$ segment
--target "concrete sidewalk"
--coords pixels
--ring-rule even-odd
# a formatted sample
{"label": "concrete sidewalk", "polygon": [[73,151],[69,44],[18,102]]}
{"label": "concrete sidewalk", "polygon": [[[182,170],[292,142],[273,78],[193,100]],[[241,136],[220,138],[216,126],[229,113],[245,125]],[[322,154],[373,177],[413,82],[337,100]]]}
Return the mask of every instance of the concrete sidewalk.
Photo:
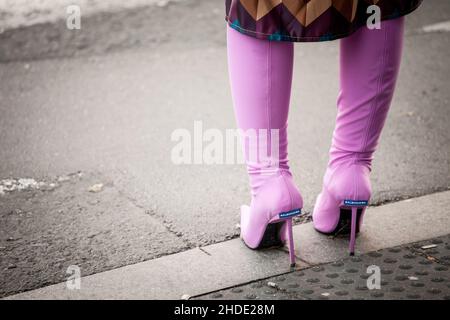
{"label": "concrete sidewalk", "polygon": [[[410,281],[418,281],[417,274],[407,271],[414,268],[406,264],[417,255],[416,266],[428,265],[426,272],[430,283],[416,282],[410,287],[399,289],[408,298],[415,299],[423,286],[433,284],[432,288],[424,288],[423,293],[429,292],[426,297],[450,297],[450,273],[445,265],[449,263],[450,221],[450,191],[368,209],[363,230],[357,241],[358,256],[348,260],[347,239],[333,239],[316,233],[310,223],[295,227],[298,264],[297,271],[292,274],[288,267],[287,253],[282,250],[274,250],[252,251],[246,248],[239,239],[192,250],[82,278],[80,290],[68,290],[66,283],[59,284],[12,296],[6,299],[179,299],[183,297],[226,298],[293,298],[308,298],[311,285],[316,286],[320,280],[307,280],[300,285],[292,280],[305,274],[309,275],[329,269],[320,265],[329,263],[334,272],[346,273],[343,285],[357,290],[361,285],[358,280],[365,265],[369,262],[383,267],[381,273],[391,275],[395,271],[386,271],[386,264],[398,271],[394,276],[406,275],[412,277]],[[276,291],[263,295],[262,285],[245,285],[274,276],[278,277],[271,280],[277,285],[268,284]],[[333,284],[337,291],[329,298],[349,298],[351,290],[344,294],[339,294],[341,290]],[[301,290],[301,295],[286,295],[287,288]],[[412,246],[414,252],[409,252],[411,244],[429,239],[435,240]],[[378,294],[369,294],[365,298],[383,298]],[[387,257],[383,260],[372,261],[369,257],[376,258]],[[247,288],[258,289],[249,295]],[[414,256],[403,255],[405,250]],[[350,265],[358,271],[349,271]],[[395,262],[388,252],[396,256]],[[287,279],[279,286],[281,278]],[[422,272],[417,267],[414,272]],[[320,297],[330,297],[321,293]],[[216,294],[207,296],[211,291]],[[383,253],[372,253],[381,250]]]}

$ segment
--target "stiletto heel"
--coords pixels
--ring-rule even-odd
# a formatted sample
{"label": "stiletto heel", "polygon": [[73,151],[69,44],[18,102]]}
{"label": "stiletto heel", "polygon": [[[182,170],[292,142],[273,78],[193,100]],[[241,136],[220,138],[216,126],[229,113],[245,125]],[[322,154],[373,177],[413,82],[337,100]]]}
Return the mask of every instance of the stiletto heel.
{"label": "stiletto heel", "polygon": [[350,236],[349,249],[350,256],[354,256],[355,253],[356,235],[359,228],[359,224],[361,220],[361,216],[362,216],[365,210],[368,205],[368,201],[354,200],[345,200],[340,207],[342,213],[342,209],[347,210],[351,210]]}
{"label": "stiletto heel", "polygon": [[349,251],[351,256],[354,256],[355,251],[356,233],[356,228],[357,212],[357,208],[353,207],[352,210],[351,227],[350,238]]}
{"label": "stiletto heel", "polygon": [[290,266],[291,268],[295,267],[296,263],[295,250],[293,234],[293,217],[296,216],[301,215],[302,212],[301,209],[296,209],[290,211],[281,213],[277,216],[272,219],[266,227],[263,234],[260,242],[256,249],[259,249],[275,247],[281,247],[286,243],[289,251]]}
{"label": "stiletto heel", "polygon": [[290,267],[294,268],[296,264],[295,250],[293,234],[293,217],[296,216],[301,215],[301,209],[296,209],[288,212],[280,213],[278,217],[283,220],[286,220],[283,223],[287,237],[285,239],[281,239],[281,243],[283,244],[287,242],[287,246],[289,251]]}
{"label": "stiletto heel", "polygon": [[293,223],[292,219],[288,219],[286,222],[288,246],[290,259],[290,267],[293,268],[296,266],[296,261],[294,244],[293,233]]}

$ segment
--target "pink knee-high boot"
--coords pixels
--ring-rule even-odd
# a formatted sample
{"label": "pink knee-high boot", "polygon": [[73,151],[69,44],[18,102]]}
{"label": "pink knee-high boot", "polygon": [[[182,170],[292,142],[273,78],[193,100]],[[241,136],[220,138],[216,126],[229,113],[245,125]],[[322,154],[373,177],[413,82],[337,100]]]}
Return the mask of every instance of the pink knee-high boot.
{"label": "pink knee-high boot", "polygon": [[227,34],[229,71],[235,114],[238,126],[243,136],[244,153],[248,170],[252,197],[250,206],[241,206],[241,236],[247,246],[253,249],[283,244],[286,239],[290,250],[291,265],[295,262],[292,234],[292,217],[301,213],[303,202],[300,194],[294,183],[288,166],[287,149],[287,122],[290,99],[293,65],[293,44],[262,40],[244,35],[228,26]]}
{"label": "pink knee-high boot", "polygon": [[313,219],[316,230],[325,233],[336,233],[344,229],[350,232],[350,253],[354,253],[355,236],[359,229],[363,214],[371,196],[370,172],[373,155],[377,147],[380,135],[384,125],[394,92],[401,59],[404,25],[404,17],[398,19],[383,21],[379,30],[370,30],[363,27],[350,37],[341,40],[340,75],[340,92],[338,100],[338,113],[330,153],[330,159],[323,183],[323,189],[317,199],[313,214]]}

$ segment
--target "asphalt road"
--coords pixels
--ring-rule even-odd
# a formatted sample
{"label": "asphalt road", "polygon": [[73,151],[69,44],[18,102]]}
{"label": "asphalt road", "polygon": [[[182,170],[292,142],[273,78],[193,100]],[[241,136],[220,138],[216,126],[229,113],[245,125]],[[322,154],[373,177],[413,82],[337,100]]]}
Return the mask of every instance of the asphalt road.
{"label": "asphalt road", "polygon": [[[17,191],[0,196],[0,296],[31,289],[64,280],[68,265],[79,264],[85,275],[232,238],[238,235],[239,206],[250,199],[245,168],[241,165],[173,165],[170,152],[175,145],[170,139],[174,130],[185,128],[192,132],[196,120],[202,121],[205,129],[216,128],[222,131],[235,127],[227,76],[225,30],[222,1],[196,0],[160,8],[140,8],[112,14],[103,13],[85,19],[82,31],[74,33],[65,29],[65,24],[46,23],[5,32],[0,35],[0,179],[29,178],[56,184],[44,190]],[[448,84],[450,44],[450,32],[423,32],[423,27],[450,19],[450,3],[445,0],[425,1],[420,10],[408,17],[404,57],[398,88],[392,109],[373,167],[374,204],[446,190],[450,187],[450,93]],[[338,42],[297,45],[295,71],[289,129],[291,168],[305,199],[305,210],[309,213],[320,189],[336,113],[335,102],[338,89]],[[104,183],[103,192],[88,192],[89,186]]]}

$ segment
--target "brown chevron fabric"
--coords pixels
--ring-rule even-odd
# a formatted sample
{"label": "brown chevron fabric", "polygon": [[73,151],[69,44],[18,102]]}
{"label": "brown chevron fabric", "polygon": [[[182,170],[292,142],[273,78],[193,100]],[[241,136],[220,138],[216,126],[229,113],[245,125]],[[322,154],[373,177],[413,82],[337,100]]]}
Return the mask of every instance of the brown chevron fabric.
{"label": "brown chevron fabric", "polygon": [[226,18],[230,26],[243,33],[264,39],[286,41],[318,41],[331,40],[344,37],[364,25],[372,12],[370,6],[376,5],[380,10],[382,20],[396,18],[407,14],[415,10],[421,4],[422,0],[226,0]]}

